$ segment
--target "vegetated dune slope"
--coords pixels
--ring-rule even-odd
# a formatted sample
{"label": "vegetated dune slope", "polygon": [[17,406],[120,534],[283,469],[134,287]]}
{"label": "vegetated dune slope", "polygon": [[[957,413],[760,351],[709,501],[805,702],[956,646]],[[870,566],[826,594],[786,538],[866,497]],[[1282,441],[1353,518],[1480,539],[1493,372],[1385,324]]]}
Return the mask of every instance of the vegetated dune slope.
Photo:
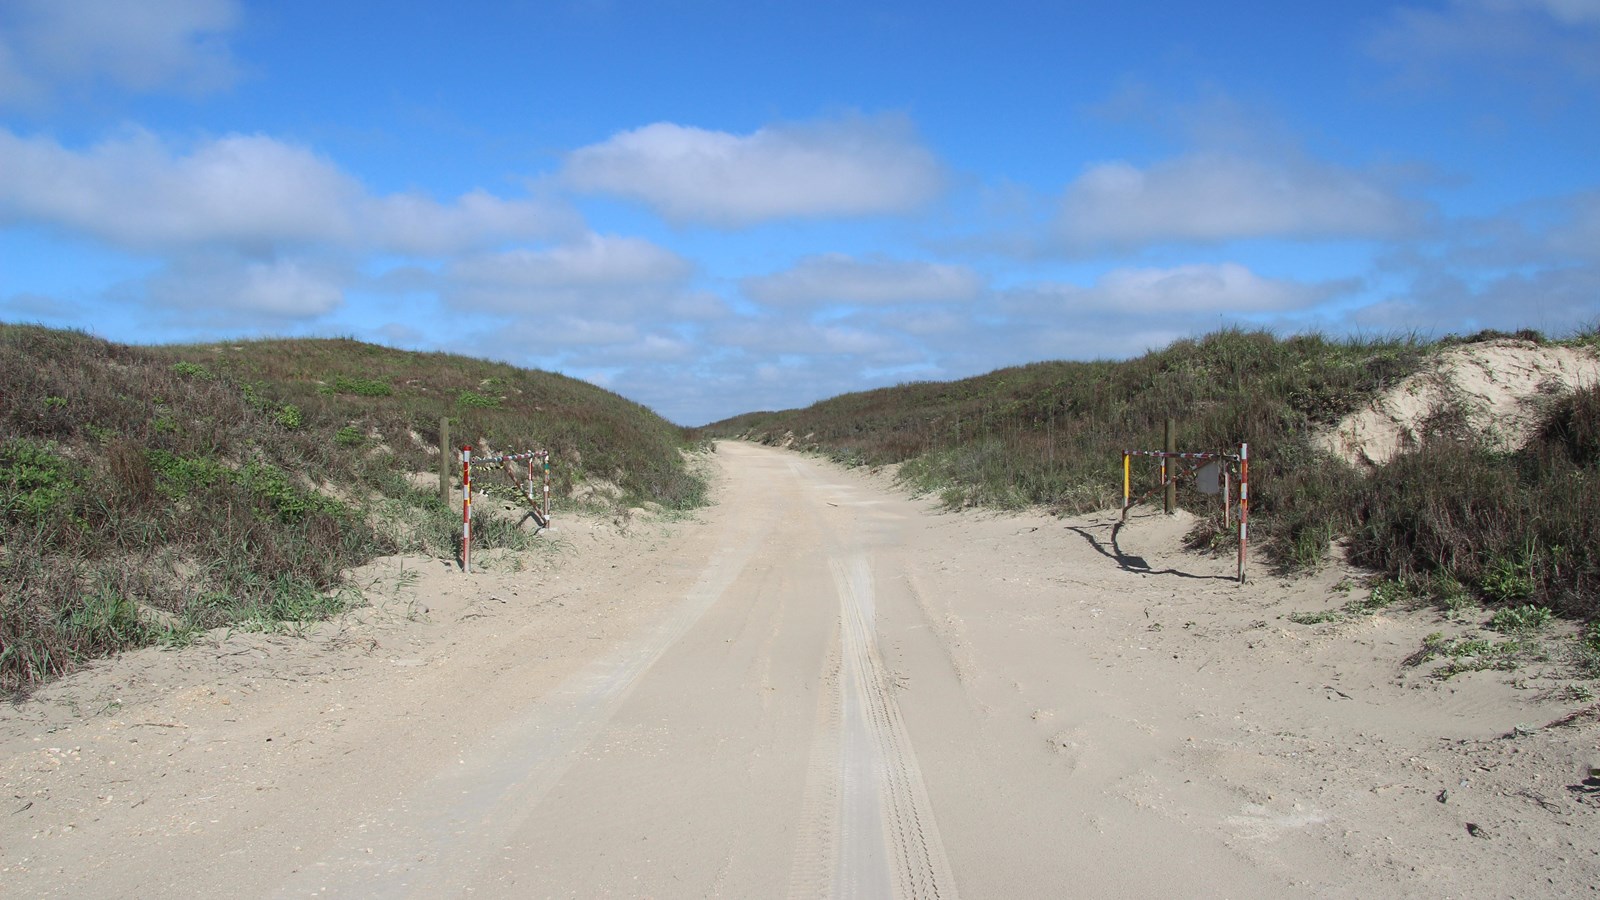
{"label": "vegetated dune slope", "polygon": [[[901,476],[917,489],[937,493],[951,508],[1043,506],[1076,514],[1120,504],[1122,450],[1160,448],[1164,421],[1177,420],[1179,450],[1222,450],[1248,441],[1251,452],[1251,550],[1273,569],[1285,573],[1315,571],[1337,541],[1359,565],[1405,583],[1405,591],[1448,607],[1475,598],[1493,605],[1533,605],[1584,621],[1600,615],[1600,556],[1577,549],[1600,546],[1600,382],[1595,378],[1600,335],[1591,331],[1553,342],[1532,332],[1486,333],[1428,343],[1415,338],[1334,340],[1225,330],[1123,362],[1042,363],[943,384],[911,384],[831,398],[804,409],[750,414],[707,426],[704,432],[823,452],[844,463],[901,463]],[[1179,504],[1202,513],[1188,539],[1192,546],[1227,554],[1237,543],[1214,505],[1180,483]],[[1144,466],[1134,466],[1136,495],[1154,484]]]}
{"label": "vegetated dune slope", "polygon": [[[452,557],[460,531],[460,512],[405,476],[440,470],[440,420],[449,417],[453,443],[553,451],[556,486],[561,495],[591,479],[617,484],[621,504],[698,505],[704,485],[684,468],[685,432],[639,405],[573,378],[457,356],[405,352],[349,340],[265,340],[179,347],[133,347],[41,327],[0,325],[0,691],[22,690],[98,656],[154,641],[183,642],[198,629],[227,625],[266,627],[325,616],[352,599],[339,593],[346,570],[380,555],[408,549]],[[503,544],[527,539],[526,533],[486,517],[481,534]]]}

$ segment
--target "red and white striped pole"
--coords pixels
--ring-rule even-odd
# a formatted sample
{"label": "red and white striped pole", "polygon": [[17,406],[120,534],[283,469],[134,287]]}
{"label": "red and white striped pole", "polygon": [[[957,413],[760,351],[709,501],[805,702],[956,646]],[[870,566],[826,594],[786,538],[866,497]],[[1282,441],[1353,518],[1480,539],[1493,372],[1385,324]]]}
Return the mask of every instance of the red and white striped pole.
{"label": "red and white striped pole", "polygon": [[547,450],[542,452],[543,483],[543,514],[548,524],[550,513],[550,472],[549,451]]}
{"label": "red and white striped pole", "polygon": [[463,514],[462,539],[462,560],[464,573],[470,573],[471,519],[471,455],[472,449],[470,445],[464,445],[461,449],[462,468]]}
{"label": "red and white striped pole", "polygon": [[1249,498],[1248,459],[1248,443],[1240,443],[1239,521],[1238,580],[1241,585],[1245,582],[1247,555]]}

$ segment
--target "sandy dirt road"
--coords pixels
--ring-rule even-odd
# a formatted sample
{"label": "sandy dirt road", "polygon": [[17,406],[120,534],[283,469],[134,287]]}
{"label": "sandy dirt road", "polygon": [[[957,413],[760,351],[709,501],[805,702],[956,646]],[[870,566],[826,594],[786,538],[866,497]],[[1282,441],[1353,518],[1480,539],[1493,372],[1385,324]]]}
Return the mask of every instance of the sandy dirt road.
{"label": "sandy dirt road", "polygon": [[1488,672],[1442,686],[1405,679],[1395,662],[1416,646],[1426,624],[1376,619],[1341,631],[1285,627],[1284,612],[1329,604],[1331,579],[1234,586],[1230,563],[1180,553],[1181,520],[1141,518],[1113,544],[1105,520],[939,514],[866,475],[770,448],[724,442],[717,454],[719,503],[691,520],[634,522],[626,536],[599,522],[559,530],[559,552],[520,571],[505,557],[469,577],[436,560],[390,559],[366,573],[372,605],[300,636],[216,633],[182,651],[139,651],[67,679],[0,713],[0,896],[1008,897],[1544,896],[1586,894],[1600,883],[1600,798],[1583,789],[1582,768],[1599,749],[1593,724],[1504,735],[1522,721],[1544,722],[1570,709]]}

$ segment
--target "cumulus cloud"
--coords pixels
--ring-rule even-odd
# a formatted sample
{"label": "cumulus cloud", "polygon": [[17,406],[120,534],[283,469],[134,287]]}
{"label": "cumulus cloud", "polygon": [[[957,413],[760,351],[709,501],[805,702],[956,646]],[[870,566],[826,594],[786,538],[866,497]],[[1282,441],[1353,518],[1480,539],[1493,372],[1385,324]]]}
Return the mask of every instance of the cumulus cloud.
{"label": "cumulus cloud", "polygon": [[742,135],[662,122],[617,134],[606,141],[570,152],[560,178],[576,190],[617,196],[645,204],[671,220],[735,227],[776,219],[850,217],[911,212],[932,200],[943,187],[944,173],[935,156],[920,144],[906,118],[895,116],[856,116],[832,121],[776,125]]}
{"label": "cumulus cloud", "polygon": [[1415,204],[1395,195],[1373,178],[1340,167],[1304,159],[1273,161],[1239,155],[1206,153],[1187,156],[1141,169],[1123,160],[1092,165],[1066,189],[1056,226],[1058,237],[1074,248],[1124,247],[1171,241],[1215,242],[1249,238],[1379,238],[1399,236],[1418,226],[1423,211]]}
{"label": "cumulus cloud", "polygon": [[530,288],[604,286],[671,283],[686,278],[692,269],[687,262],[675,254],[643,239],[589,234],[582,241],[540,250],[520,249],[466,259],[451,268],[454,275],[469,281],[501,284],[512,287]]}
{"label": "cumulus cloud", "polygon": [[239,25],[242,17],[239,2],[232,0],[9,0],[0,7],[0,102],[44,102],[61,86],[104,82],[129,91],[145,92],[171,88],[187,93],[205,93],[230,87],[238,73],[226,39]]}
{"label": "cumulus cloud", "polygon": [[1104,309],[1138,313],[1163,311],[1172,312],[1233,313],[1240,314],[1290,310],[1309,306],[1327,299],[1333,293],[1350,288],[1349,284],[1313,285],[1279,279],[1266,278],[1237,263],[1183,265],[1169,268],[1119,268],[1106,273],[1093,286],[1086,288],[1068,288],[1063,294],[1075,307]]}
{"label": "cumulus cloud", "polygon": [[507,312],[523,312],[584,309],[623,312],[644,307],[659,309],[675,302],[694,267],[681,257],[644,239],[591,234],[575,242],[542,249],[521,249],[476,255],[455,261],[447,267],[440,279],[446,300],[456,306]]}
{"label": "cumulus cloud", "polygon": [[800,357],[821,354],[852,365],[867,363],[878,365],[906,360],[909,346],[897,335],[884,329],[847,324],[820,324],[786,318],[764,318],[727,323],[712,330],[708,336],[714,344],[770,358]]}
{"label": "cumulus cloud", "polygon": [[1214,325],[1216,314],[1243,317],[1266,314],[1290,314],[1359,288],[1355,280],[1313,283],[1264,277],[1237,263],[1202,263],[1169,267],[1125,267],[1107,272],[1088,285],[1066,282],[1047,282],[1011,289],[998,295],[997,308],[1017,319],[1042,321],[1053,315],[1116,315],[1125,319],[1145,319],[1155,312],[1195,323]]}
{"label": "cumulus cloud", "polygon": [[309,149],[261,135],[231,135],[202,143],[181,154],[147,131],[134,131],[83,150],[70,149],[48,137],[23,137],[0,128],[0,224],[34,224],[90,235],[121,247],[148,250],[210,244],[268,246],[286,243],[323,243],[404,253],[438,254],[511,239],[544,236],[571,228],[571,216],[560,208],[531,199],[506,200],[476,190],[448,204],[415,195],[371,196],[357,180]]}
{"label": "cumulus cloud", "polygon": [[180,256],[142,285],[145,299],[152,306],[196,314],[210,321],[238,322],[243,320],[312,318],[326,314],[341,306],[350,275],[336,265],[301,259],[250,259],[224,252],[202,252]]}
{"label": "cumulus cloud", "polygon": [[743,279],[740,286],[747,297],[760,303],[778,306],[796,306],[835,303],[858,304],[892,304],[914,302],[945,302],[971,300],[980,294],[984,283],[978,274],[967,267],[927,262],[899,261],[881,257],[858,258],[835,253],[807,257],[788,270],[770,275]]}

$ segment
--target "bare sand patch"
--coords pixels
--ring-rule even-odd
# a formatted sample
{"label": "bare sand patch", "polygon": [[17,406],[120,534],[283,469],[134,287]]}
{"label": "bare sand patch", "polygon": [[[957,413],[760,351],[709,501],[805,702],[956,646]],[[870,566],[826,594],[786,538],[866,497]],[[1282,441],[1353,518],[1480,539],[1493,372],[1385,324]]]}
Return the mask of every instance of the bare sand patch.
{"label": "bare sand patch", "polygon": [[1442,411],[1458,408],[1469,428],[1495,448],[1505,451],[1518,450],[1529,438],[1542,410],[1539,400],[1600,382],[1600,358],[1590,349],[1559,346],[1542,346],[1529,341],[1505,339],[1452,347],[1431,360],[1426,369],[1411,376],[1315,439],[1320,447],[1353,465],[1369,467],[1386,464],[1396,454],[1419,445],[1426,421]]}

